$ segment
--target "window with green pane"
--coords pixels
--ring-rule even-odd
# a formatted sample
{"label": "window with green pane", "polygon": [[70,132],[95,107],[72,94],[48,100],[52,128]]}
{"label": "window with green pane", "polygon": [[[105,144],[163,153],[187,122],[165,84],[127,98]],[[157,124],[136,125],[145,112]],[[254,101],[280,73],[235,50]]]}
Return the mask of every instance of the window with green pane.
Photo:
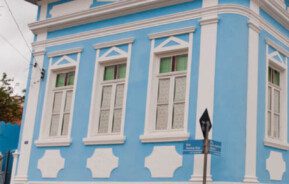
{"label": "window with green pane", "polygon": [[74,85],[75,72],[73,71],[70,72],[62,73],[57,74],[56,81],[56,85],[54,86],[58,87],[62,87],[67,86]]}
{"label": "window with green pane", "polygon": [[270,67],[269,66],[268,73],[268,81],[273,84],[279,86],[280,86],[280,72]]}
{"label": "window with green pane", "polygon": [[104,76],[104,81],[110,80],[123,79],[125,78],[126,74],[126,64],[120,64],[116,65],[108,66],[105,67]]}
{"label": "window with green pane", "polygon": [[160,67],[159,72],[161,73],[165,73],[179,71],[186,71],[187,69],[187,64],[188,56],[186,55],[176,55],[178,56],[165,57],[161,58],[160,63]]}

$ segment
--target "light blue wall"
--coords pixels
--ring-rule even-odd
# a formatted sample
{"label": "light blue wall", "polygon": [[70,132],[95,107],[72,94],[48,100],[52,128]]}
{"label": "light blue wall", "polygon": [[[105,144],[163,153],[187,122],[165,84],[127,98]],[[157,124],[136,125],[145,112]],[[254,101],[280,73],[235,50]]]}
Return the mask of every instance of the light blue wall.
{"label": "light blue wall", "polygon": [[250,5],[250,0],[219,0],[219,4],[239,4],[243,6],[249,7]]}
{"label": "light blue wall", "polygon": [[[220,15],[220,21],[218,27],[217,55],[216,62],[215,85],[213,132],[213,139],[222,142],[222,152],[221,157],[212,156],[212,175],[214,180],[221,181],[234,181],[238,182],[243,180],[245,165],[244,167],[245,160],[244,156],[245,152],[245,140],[247,93],[247,73],[248,51],[248,33],[247,18],[239,15],[226,14],[224,15]],[[235,31],[237,27],[239,31]]]}

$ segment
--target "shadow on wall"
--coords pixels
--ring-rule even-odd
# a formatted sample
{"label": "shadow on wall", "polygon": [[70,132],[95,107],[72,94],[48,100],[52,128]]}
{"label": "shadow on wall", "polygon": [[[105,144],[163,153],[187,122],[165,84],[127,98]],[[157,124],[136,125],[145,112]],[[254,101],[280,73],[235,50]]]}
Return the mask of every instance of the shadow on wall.
{"label": "shadow on wall", "polygon": [[[16,124],[7,123],[3,122],[0,122],[0,171],[0,184],[5,183],[6,184],[7,183],[8,184],[10,179],[12,169],[12,165],[13,161],[12,152],[17,149],[19,137],[20,130],[20,126]],[[4,178],[6,178],[6,181],[4,182]]]}

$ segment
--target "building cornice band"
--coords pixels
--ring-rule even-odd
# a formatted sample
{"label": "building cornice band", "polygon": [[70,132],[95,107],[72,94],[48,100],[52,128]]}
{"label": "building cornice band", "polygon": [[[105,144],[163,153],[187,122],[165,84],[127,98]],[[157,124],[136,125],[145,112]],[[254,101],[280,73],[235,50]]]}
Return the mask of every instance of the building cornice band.
{"label": "building cornice band", "polygon": [[129,1],[121,1],[98,7],[83,11],[48,19],[29,24],[29,26],[33,33],[38,33],[46,31],[52,31],[83,24],[104,20],[117,17],[139,12],[163,7],[182,3],[192,1],[194,0],[141,0],[143,1],[135,0],[131,0]]}
{"label": "building cornice band", "polygon": [[41,41],[37,41],[32,44],[34,48],[43,47],[43,46],[48,47],[69,43],[100,37],[102,37],[117,34],[125,32],[137,30],[152,27],[157,26],[189,20],[201,18],[204,14],[208,15],[215,14],[216,10],[220,14],[231,14],[229,13],[237,14],[245,16],[249,18],[253,21],[259,23],[261,28],[271,34],[277,39],[281,41],[284,45],[289,45],[289,38],[276,29],[270,24],[254,12],[251,10],[245,7],[237,5],[217,5],[219,6],[210,7],[182,12],[150,19],[129,23],[98,29],[90,31],[87,31],[75,34],[68,35]]}

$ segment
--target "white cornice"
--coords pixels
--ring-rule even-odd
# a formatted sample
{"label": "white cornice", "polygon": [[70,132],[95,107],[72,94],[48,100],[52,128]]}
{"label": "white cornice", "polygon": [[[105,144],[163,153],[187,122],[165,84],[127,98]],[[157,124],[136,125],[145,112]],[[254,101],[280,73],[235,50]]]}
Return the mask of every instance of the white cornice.
{"label": "white cornice", "polygon": [[279,22],[288,30],[289,30],[289,12],[285,11],[287,10],[285,9],[279,5],[279,3],[274,0],[260,0],[259,3],[260,3],[260,7],[268,13],[275,19]]}
{"label": "white cornice", "polygon": [[199,9],[187,11],[169,15],[144,20],[140,21],[113,26],[99,29],[90,31],[87,31],[75,34],[60,37],[47,40],[34,42],[33,45],[34,49],[41,47],[49,47],[69,43],[100,37],[102,37],[117,34],[125,32],[137,30],[146,28],[168,24],[182,21],[200,18],[205,14],[206,15],[214,14],[214,16],[217,11],[220,14],[237,14],[249,17],[252,21],[260,23],[260,27],[272,35],[286,45],[289,45],[289,38],[283,34],[253,11],[245,7],[237,5],[217,5],[219,6],[210,7]]}
{"label": "white cornice", "polygon": [[98,49],[110,47],[120,45],[133,43],[134,42],[134,38],[126,38],[128,39],[116,40],[111,42],[107,42],[96,44],[94,46],[95,49]]}
{"label": "white cornice", "polygon": [[54,57],[66,55],[76,53],[82,52],[83,48],[71,48],[73,49],[63,50],[57,51],[49,53],[48,52],[48,56],[49,58]]}
{"label": "white cornice", "polygon": [[36,34],[41,32],[57,30],[78,25],[104,20],[125,15],[158,8],[191,1],[193,0],[141,0],[143,1],[137,0],[131,0],[129,1],[121,1],[98,7],[83,11],[48,19],[29,24],[30,29]]}
{"label": "white cornice", "polygon": [[167,37],[177,35],[189,33],[191,33],[195,31],[195,27],[187,27],[185,28],[173,30],[168,31],[164,32],[155,33],[150,35],[149,36],[150,39],[154,39],[163,37]]}
{"label": "white cornice", "polygon": [[283,54],[287,57],[289,57],[289,52],[279,45],[270,39],[266,39],[266,43],[274,48],[279,52]]}

